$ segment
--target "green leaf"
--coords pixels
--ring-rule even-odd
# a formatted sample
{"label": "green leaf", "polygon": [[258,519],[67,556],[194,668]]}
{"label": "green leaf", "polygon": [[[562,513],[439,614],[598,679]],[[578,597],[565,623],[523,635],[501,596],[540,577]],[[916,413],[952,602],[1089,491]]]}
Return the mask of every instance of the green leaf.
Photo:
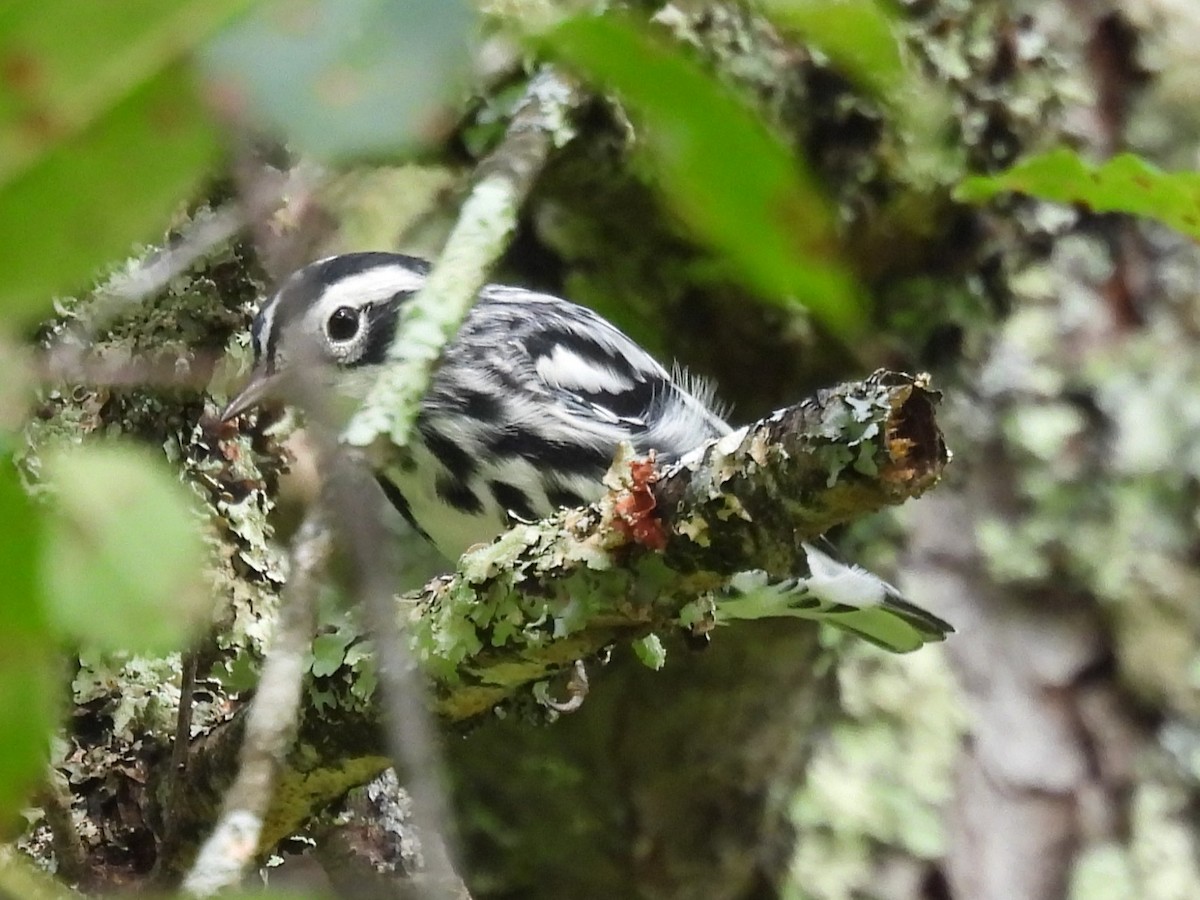
{"label": "green leaf", "polygon": [[887,98],[909,79],[900,44],[892,30],[892,22],[884,8],[872,0],[758,0],[758,4],[776,22],[799,33],[809,43],[831,58],[849,77],[878,96]]}
{"label": "green leaf", "polygon": [[312,644],[311,651],[313,659],[311,667],[312,674],[316,677],[327,677],[337,671],[344,663],[348,646],[356,638],[352,631],[347,630],[323,634],[316,637]]}
{"label": "green leaf", "polygon": [[175,479],[162,460],[144,449],[120,444],[78,447],[46,458],[45,469],[57,499],[42,562],[52,618],[65,633],[81,643],[106,649],[163,652],[182,647],[190,634],[206,621],[214,601],[202,575],[205,556],[199,521],[187,490]]}
{"label": "green leaf", "polygon": [[252,659],[251,654],[243,652],[230,659],[219,659],[211,671],[210,676],[216,678],[225,690],[232,693],[241,693],[253,689],[258,683],[259,669],[256,661]]}
{"label": "green leaf", "polygon": [[162,231],[172,211],[193,191],[216,158],[219,146],[184,70],[170,69],[141,86],[90,128],[56,145],[0,191],[0,318],[26,317],[50,311],[49,293],[80,285],[101,265],[128,252],[131,244]]}
{"label": "green leaf", "polygon": [[7,0],[0,9],[0,100],[0,185],[11,180],[40,157],[97,122],[141,86],[230,19],[233,14],[250,6],[253,0],[123,0],[119,3],[80,3],[76,0]]}
{"label": "green leaf", "polygon": [[201,59],[224,102],[252,112],[251,121],[279,129],[295,146],[326,159],[394,153],[435,134],[454,119],[446,117],[443,101],[465,73],[475,23],[472,6],[464,0],[310,0],[302,4],[286,0],[263,5],[243,22],[223,33],[207,47]]}
{"label": "green leaf", "polygon": [[54,719],[54,647],[45,618],[42,591],[38,579],[39,517],[19,484],[15,470],[7,463],[0,466],[0,606],[0,736],[0,836],[4,833],[42,772]]}
{"label": "green leaf", "polygon": [[1028,158],[993,176],[976,176],[963,180],[954,193],[959,201],[982,203],[1003,192],[1016,192],[1056,202],[1080,204],[1096,212],[1105,213],[1119,212],[1155,219],[1193,238],[1200,238],[1200,172],[1164,172],[1134,154],[1121,154],[1100,165],[1089,163],[1072,150],[1060,148],[1044,154]]}
{"label": "green leaf", "polygon": [[828,327],[846,337],[863,327],[865,301],[839,255],[830,206],[799,159],[757,117],[716,80],[675,49],[655,41],[628,20],[610,15],[572,19],[544,36],[548,47],[580,72],[617,93],[642,125],[638,137],[666,196],[700,239],[726,255],[739,269],[746,281],[769,298],[800,302]]}
{"label": "green leaf", "polygon": [[[783,29],[797,33],[808,46],[828,57],[839,72],[885,107],[888,131],[895,131],[896,146],[886,152],[901,181],[910,183],[919,193],[939,194],[949,181],[957,178],[963,169],[962,148],[944,139],[946,129],[955,116],[953,101],[946,85],[925,76],[917,66],[909,65],[894,4],[885,0],[757,0],[758,5]],[[902,197],[894,198],[894,212],[901,212],[905,205]]]}
{"label": "green leaf", "polygon": [[162,231],[169,213],[196,183],[214,157],[216,144],[189,82],[173,63],[253,0],[124,0],[120,3],[80,3],[75,0],[8,0],[0,6],[0,249],[0,315],[27,316],[49,308],[47,293],[76,287],[100,265],[128,251],[129,244]]}

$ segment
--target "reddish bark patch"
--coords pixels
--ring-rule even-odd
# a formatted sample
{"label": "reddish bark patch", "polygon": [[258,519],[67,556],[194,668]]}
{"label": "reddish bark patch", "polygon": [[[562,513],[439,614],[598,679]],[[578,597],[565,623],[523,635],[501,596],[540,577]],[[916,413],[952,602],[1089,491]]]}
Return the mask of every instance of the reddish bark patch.
{"label": "reddish bark patch", "polygon": [[667,536],[662,523],[655,514],[657,504],[652,488],[657,479],[653,450],[647,458],[630,462],[630,485],[615,502],[614,509],[617,517],[614,523],[615,527],[630,540],[651,550],[662,551],[666,548]]}

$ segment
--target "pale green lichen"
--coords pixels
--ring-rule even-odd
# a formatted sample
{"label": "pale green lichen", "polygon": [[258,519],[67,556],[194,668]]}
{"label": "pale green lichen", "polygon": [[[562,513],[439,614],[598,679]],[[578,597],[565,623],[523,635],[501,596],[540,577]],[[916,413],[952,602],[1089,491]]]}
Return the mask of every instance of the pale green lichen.
{"label": "pale green lichen", "polygon": [[665,665],[667,653],[660,637],[655,634],[650,634],[638,640],[634,641],[632,646],[637,657],[647,668],[658,671]]}
{"label": "pale green lichen", "polygon": [[1069,897],[1074,900],[1187,900],[1197,896],[1200,889],[1200,847],[1195,830],[1190,787],[1173,779],[1161,780],[1150,775],[1136,787],[1130,803],[1130,833],[1128,843],[1104,842],[1087,847],[1080,855],[1073,870]]}
{"label": "pale green lichen", "polygon": [[721,496],[722,506],[713,512],[719,521],[726,521],[732,519],[739,519],[745,521],[752,521],[752,517],[737,497],[731,494],[725,494]]}
{"label": "pale green lichen", "polygon": [[[1108,270],[1094,260],[1107,252],[1101,242],[1076,237],[1059,241],[1054,260],[1039,267],[1042,277],[1025,281],[1032,292],[1007,323],[981,381],[996,401],[998,416],[987,425],[1003,440],[1017,468],[1013,508],[982,523],[977,536],[991,575],[1001,582],[1032,584],[1060,578],[1102,600],[1109,612],[1123,675],[1138,692],[1189,716],[1200,715],[1194,687],[1178,678],[1200,655],[1200,617],[1190,600],[1200,589],[1191,551],[1197,521],[1186,485],[1200,478],[1200,370],[1190,333],[1166,318],[1114,341],[1083,342],[1078,336],[1093,326],[1095,294],[1085,287]],[[1064,354],[1064,341],[1080,349]]]}
{"label": "pale green lichen", "polygon": [[1138,890],[1127,848],[1115,842],[1105,842],[1085,848],[1076,861],[1069,890],[1070,900],[1132,900],[1136,898],[1151,900],[1151,896]]}
{"label": "pale green lichen", "polygon": [[[75,704],[91,704],[109,718],[111,731],[123,741],[132,742],[144,733],[162,733],[171,731],[179,698],[178,684],[180,668],[177,653],[165,658],[154,658],[115,653],[107,654],[86,651],[80,654],[79,666],[71,685]],[[211,725],[214,720],[205,718],[205,710],[201,710],[199,727]]]}
{"label": "pale green lichen", "polygon": [[820,434],[828,440],[814,447],[816,459],[827,473],[826,485],[831,488],[840,481],[847,469],[871,476],[878,472],[876,443],[883,424],[891,415],[891,395],[887,387],[877,386],[873,394],[862,396],[842,396],[823,410]]}
{"label": "pale green lichen", "polygon": [[518,524],[505,532],[496,540],[473,549],[464,554],[458,564],[458,571],[467,582],[473,584],[481,584],[494,577],[505,567],[514,561],[522,553],[539,542],[541,535],[537,526]]}
{"label": "pale green lichen", "polygon": [[1138,787],[1131,804],[1133,833],[1131,842],[1132,860],[1140,889],[1135,895],[1148,900],[1182,900],[1196,896],[1200,890],[1200,844],[1197,837],[1194,819],[1194,786],[1149,780]]}
{"label": "pale green lichen", "polygon": [[702,516],[691,516],[686,519],[675,523],[676,532],[687,537],[699,547],[709,547],[711,543],[708,535],[709,527],[708,523]]}
{"label": "pale green lichen", "polygon": [[[472,549],[460,560],[460,577],[454,578],[431,607],[415,607],[409,624],[414,652],[436,678],[453,684],[460,680],[459,665],[479,653],[486,644],[491,647],[529,648],[541,646],[553,637],[562,637],[576,632],[590,620],[596,606],[613,602],[603,585],[611,585],[612,579],[596,582],[588,573],[612,568],[606,553],[589,540],[577,541],[572,523],[581,515],[578,511],[566,511],[550,519],[534,524],[515,526],[492,543]],[[558,587],[555,598],[526,597],[519,589],[527,574],[531,576],[559,569],[568,560],[585,563]]]}
{"label": "pale green lichen", "polygon": [[894,848],[920,860],[936,860],[946,848],[941,809],[954,792],[952,774],[966,722],[962,701],[942,654],[933,648],[903,656],[890,655],[859,643],[839,641],[838,679],[844,716],[818,745],[808,769],[807,782],[793,800],[791,815],[797,829],[797,847],[784,896],[797,900],[844,900],[872,894],[874,867],[882,848]]}

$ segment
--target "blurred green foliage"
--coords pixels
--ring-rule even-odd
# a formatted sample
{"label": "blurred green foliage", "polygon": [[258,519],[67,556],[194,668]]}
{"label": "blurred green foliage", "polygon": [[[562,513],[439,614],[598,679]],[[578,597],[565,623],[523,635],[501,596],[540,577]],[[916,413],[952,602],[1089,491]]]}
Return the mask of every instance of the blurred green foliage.
{"label": "blurred green foliage", "polygon": [[[156,240],[214,169],[222,151],[220,135],[204,102],[325,159],[403,155],[453,120],[441,103],[465,65],[474,16],[462,0],[328,0],[299,4],[228,0],[122,0],[5,0],[0,18],[0,321],[25,322],[51,313],[54,292],[78,289],[141,241]],[[152,454],[92,447],[65,452],[47,471],[57,483],[57,505],[42,507],[29,500],[10,466],[0,465],[0,825],[12,820],[38,778],[55,718],[56,648],[65,641],[161,651],[180,647],[207,610],[208,597],[198,583],[204,553],[189,496]],[[828,329],[847,338],[863,330],[867,301],[841,254],[834,211],[807,163],[714,76],[678,47],[657,40],[631,19],[610,15],[571,19],[537,38],[541,47],[582,75],[587,84],[614,92],[632,115],[646,181],[659,188],[697,239],[721,254],[764,299],[803,306]],[[1066,148],[1023,161],[998,175],[965,179],[956,198],[978,204],[1006,191],[1154,218],[1192,237],[1200,237],[1200,174],[1163,172],[1128,153],[1096,166]],[[759,7],[829,57],[846,76],[904,114],[914,83],[883,6],[861,0],[836,3],[760,0]],[[928,855],[940,840],[932,821],[915,820],[907,806],[880,802],[883,835]],[[1053,450],[1075,425],[1052,409],[1050,415],[1013,417],[1032,453]],[[313,649],[312,672],[327,675],[346,659],[349,638],[339,632],[319,638]],[[199,54],[209,90],[203,94],[184,58]],[[650,639],[637,648],[648,665],[661,662],[660,648]],[[825,809],[800,811],[824,828]],[[1143,404],[1137,428],[1146,431]]]}
{"label": "blurred green foliage", "polygon": [[[0,8],[0,320],[23,324],[51,314],[54,293],[77,290],[139,249],[137,241],[158,241],[177,215],[196,200],[197,187],[214,176],[223,146],[212,108],[257,130],[277,123],[281,136],[334,156],[401,150],[432,128],[449,75],[464,65],[473,18],[466,3],[427,0],[398,4],[378,0],[303,5],[235,0],[79,4],[70,0],[15,0]],[[156,453],[127,446],[54,442],[55,450],[28,471],[46,474],[46,504],[31,503],[11,465],[0,471],[0,557],[5,566],[0,596],[6,626],[0,644],[0,826],[9,822],[39,778],[55,717],[57,648],[63,644],[117,651],[165,653],[182,647],[213,610],[213,587],[202,577],[207,553],[193,499]],[[199,81],[185,59],[205,49],[209,81]]]}
{"label": "blurred green foliage", "polygon": [[911,79],[887,9],[875,0],[841,0],[835,3],[824,0],[756,0],[764,12],[780,25],[799,34],[809,43],[831,58],[846,75],[876,96],[887,98]]}
{"label": "blurred green foliage", "polygon": [[652,38],[631,20],[610,16],[576,18],[545,35],[546,46],[591,82],[598,82],[618,94],[638,120],[638,144],[648,156],[652,178],[698,238],[723,254],[764,297],[786,303],[798,301],[833,332],[848,337],[863,328],[866,302],[839,254],[830,205],[804,164],[767,125],[718,81],[680,51]]}
{"label": "blurred green foliage", "polygon": [[251,14],[204,45],[200,57],[202,68],[224,103],[234,103],[241,117],[258,129],[277,131],[295,148],[328,160],[378,155],[393,158],[420,143],[430,141],[456,118],[443,107],[451,88],[464,80],[474,23],[473,7],[464,0],[311,0],[305,3],[281,2],[258,3]]}
{"label": "blurred green foliage", "polygon": [[152,0],[132,0],[120,3],[78,3],[73,0],[9,0],[0,11],[0,273],[0,318],[26,318],[50,312],[50,293],[80,287],[96,269],[124,256],[134,242],[158,238],[170,215],[208,174],[219,153],[218,138],[179,59],[248,4],[250,0],[195,0],[165,4]]}
{"label": "blurred green foliage", "polygon": [[13,465],[0,461],[0,622],[0,746],[0,836],[6,835],[29,790],[37,780],[48,751],[48,732],[53,720],[55,676],[53,641],[44,613],[43,595],[37,571],[42,538],[30,499],[24,493]]}
{"label": "blurred green foliage", "polygon": [[1030,157],[995,175],[972,177],[964,180],[956,190],[956,199],[980,204],[1006,192],[1020,193],[1050,201],[1079,204],[1097,213],[1125,213],[1157,220],[1192,238],[1200,238],[1200,172],[1164,172],[1133,153],[1120,154],[1101,164],[1090,163],[1073,150],[1058,148],[1044,154]]}
{"label": "blurred green foliage", "polygon": [[107,443],[58,451],[45,460],[45,472],[56,497],[45,523],[47,537],[42,570],[49,614],[62,633],[77,643],[106,649],[165,653],[185,645],[189,636],[208,620],[214,602],[202,578],[205,550],[188,494],[160,457],[135,446]]}

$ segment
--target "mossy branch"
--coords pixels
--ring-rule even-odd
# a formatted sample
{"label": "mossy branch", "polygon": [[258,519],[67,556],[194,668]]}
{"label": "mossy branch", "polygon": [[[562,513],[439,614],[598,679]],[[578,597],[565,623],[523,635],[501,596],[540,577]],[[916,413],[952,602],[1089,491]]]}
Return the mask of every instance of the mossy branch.
{"label": "mossy branch", "polygon": [[486,712],[523,686],[545,678],[617,640],[637,638],[658,629],[683,626],[703,632],[713,625],[710,596],[738,572],[757,568],[779,577],[808,572],[801,544],[835,526],[920,494],[936,482],[949,458],[934,416],[937,398],[923,379],[879,370],[864,381],[840,385],[709,444],[661,472],[645,461],[618,459],[609,475],[610,491],[599,503],[536,523],[517,526],[491,544],[465,554],[456,574],[432,583],[407,610],[417,654],[435,680],[435,709],[442,718],[455,723]]}
{"label": "mossy branch", "polygon": [[[398,601],[419,659],[431,680],[433,709],[444,723],[465,723],[614,643],[634,641],[658,630],[685,627],[699,633],[712,629],[716,611],[712,596],[734,572],[757,567],[779,575],[804,569],[800,543],[834,526],[919,495],[937,482],[948,458],[934,412],[938,397],[922,378],[881,371],[863,381],[840,385],[736,432],[661,470],[646,460],[619,459],[610,474],[610,491],[600,502],[535,523],[523,524],[464,556],[457,571]],[[312,813],[389,765],[381,750],[379,712],[349,690],[359,674],[349,665],[320,683],[321,705],[306,710],[289,769],[283,773],[261,837],[265,847],[297,830]],[[218,728],[193,748],[200,757],[227,754],[238,743]],[[210,805],[222,786],[197,782],[193,799],[198,811]],[[193,771],[230,771],[212,757]],[[239,719],[226,726],[236,733]]]}

